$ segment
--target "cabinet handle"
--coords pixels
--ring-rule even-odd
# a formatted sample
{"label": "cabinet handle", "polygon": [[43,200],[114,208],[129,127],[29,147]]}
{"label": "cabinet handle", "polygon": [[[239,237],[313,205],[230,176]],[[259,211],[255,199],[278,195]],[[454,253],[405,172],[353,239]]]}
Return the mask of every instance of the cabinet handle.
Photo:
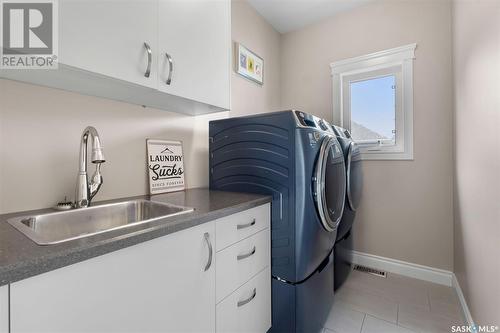
{"label": "cabinet handle", "polygon": [[204,271],[206,271],[211,267],[213,254],[213,250],[211,242],[209,233],[204,233],[204,238],[208,246],[209,253],[209,257],[206,265],[204,269]]}
{"label": "cabinet handle", "polygon": [[237,256],[237,260],[242,260],[247,258],[255,254],[256,250],[256,249],[255,245],[252,250],[246,254],[240,255]]}
{"label": "cabinet handle", "polygon": [[256,288],[253,289],[253,294],[248,298],[242,301],[238,301],[237,306],[239,307],[243,306],[248,303],[252,301],[256,296]]}
{"label": "cabinet handle", "polygon": [[168,61],[169,65],[169,74],[167,79],[166,82],[167,85],[170,85],[172,80],[173,66],[173,61],[171,56],[167,53],[165,53],[167,61]]}
{"label": "cabinet handle", "polygon": [[145,47],[147,52],[148,60],[147,68],[144,74],[145,77],[148,78],[150,77],[151,68],[152,62],[152,52],[150,47],[148,43],[146,42],[144,42],[144,47]]}
{"label": "cabinet handle", "polygon": [[243,229],[249,227],[250,227],[256,224],[256,220],[254,219],[253,218],[252,222],[245,224],[238,224],[237,226],[237,230]]}

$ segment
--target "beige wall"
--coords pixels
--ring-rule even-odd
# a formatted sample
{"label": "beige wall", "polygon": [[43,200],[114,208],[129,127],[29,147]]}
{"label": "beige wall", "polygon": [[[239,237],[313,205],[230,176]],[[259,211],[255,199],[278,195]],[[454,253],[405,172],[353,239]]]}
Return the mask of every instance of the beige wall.
{"label": "beige wall", "polygon": [[231,81],[231,116],[235,116],[275,111],[280,110],[280,34],[268,23],[244,0],[232,0],[232,41],[241,43],[264,59],[264,85],[259,85],[240,76],[233,71]]}
{"label": "beige wall", "polygon": [[191,117],[109,100],[6,80],[0,80],[0,213],[49,207],[65,197],[73,199],[78,165],[78,157],[80,136],[86,125],[94,125],[101,135],[107,160],[102,169],[104,183],[95,200],[100,200],[145,194],[149,191],[146,173],[146,138],[159,138],[177,140],[182,140],[184,145],[186,178],[188,187],[208,186],[208,119],[227,116],[227,112],[204,116]]}
{"label": "beige wall", "polygon": [[378,1],[336,16],[300,30],[283,35],[281,42],[281,96],[283,106],[296,108],[332,120],[332,87],[329,64],[334,61],[417,42],[414,73],[414,161],[367,161],[364,165],[365,181],[364,196],[355,225],[355,249],[367,253],[449,270],[453,268],[452,165],[452,104],[451,27],[451,7],[448,1]]}
{"label": "beige wall", "polygon": [[465,295],[474,320],[479,325],[500,325],[500,133],[500,3],[493,1],[457,1],[454,5],[453,25],[455,92],[455,201],[455,237],[454,241],[455,273]]}

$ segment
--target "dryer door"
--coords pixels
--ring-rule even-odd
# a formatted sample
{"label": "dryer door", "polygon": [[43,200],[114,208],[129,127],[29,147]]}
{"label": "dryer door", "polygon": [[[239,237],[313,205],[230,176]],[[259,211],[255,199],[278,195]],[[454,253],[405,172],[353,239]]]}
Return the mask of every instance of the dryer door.
{"label": "dryer door", "polygon": [[323,226],[327,231],[331,232],[336,230],[343,214],[346,194],[346,172],[343,152],[336,138],[328,135],[323,141],[320,149],[318,158],[315,169],[315,176],[314,191],[316,202],[316,207]]}
{"label": "dryer door", "polygon": [[346,161],[347,177],[347,199],[349,207],[352,211],[356,211],[357,208],[361,199],[361,196],[363,184],[363,176],[361,162],[361,154],[359,149],[357,145],[353,142],[351,142],[348,149]]}

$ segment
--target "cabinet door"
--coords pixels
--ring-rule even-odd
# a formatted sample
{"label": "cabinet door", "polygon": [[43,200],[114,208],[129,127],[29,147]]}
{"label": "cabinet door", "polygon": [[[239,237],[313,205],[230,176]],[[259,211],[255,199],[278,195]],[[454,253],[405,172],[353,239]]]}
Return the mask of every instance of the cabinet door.
{"label": "cabinet door", "polygon": [[215,230],[214,223],[211,222],[69,266],[15,283],[11,285],[11,332],[149,332],[215,332],[215,261],[207,268],[209,260],[209,240],[214,250]]}
{"label": "cabinet door", "polygon": [[[148,87],[156,88],[157,80],[157,58],[158,50],[157,46],[158,26],[157,10],[158,6],[157,0],[60,0],[59,5],[59,20],[60,24],[59,33],[59,59],[60,63],[88,71]],[[148,65],[148,51],[144,43],[148,44],[151,50],[151,68],[149,77],[145,76]]]}
{"label": "cabinet door", "polygon": [[8,285],[3,285],[5,286],[0,286],[0,333],[8,333],[9,331],[9,311],[8,290]]}
{"label": "cabinet door", "polygon": [[[170,0],[159,0],[159,75],[158,90],[223,108],[229,109],[230,93],[230,59],[231,51],[230,0],[192,0],[188,1]],[[172,70],[170,70],[170,60],[172,64]]]}

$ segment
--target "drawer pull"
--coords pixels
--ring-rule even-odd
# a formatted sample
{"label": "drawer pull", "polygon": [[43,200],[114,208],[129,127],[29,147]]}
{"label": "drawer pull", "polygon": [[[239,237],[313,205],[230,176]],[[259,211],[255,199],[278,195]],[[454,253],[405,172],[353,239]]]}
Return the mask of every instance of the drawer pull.
{"label": "drawer pull", "polygon": [[239,301],[237,304],[238,307],[244,306],[245,305],[253,300],[256,296],[256,288],[253,289],[253,294],[248,298],[242,301]]}
{"label": "drawer pull", "polygon": [[212,262],[213,250],[211,242],[209,233],[204,233],[204,238],[208,246],[209,253],[209,257],[206,265],[204,269],[204,271],[207,271],[211,266]]}
{"label": "drawer pull", "polygon": [[256,250],[256,249],[255,245],[252,250],[248,253],[242,255],[238,255],[237,258],[237,260],[242,260],[247,258],[255,254]]}
{"label": "drawer pull", "polygon": [[254,219],[253,218],[252,222],[245,224],[238,224],[237,226],[237,230],[244,229],[252,226],[256,224],[256,220]]}

